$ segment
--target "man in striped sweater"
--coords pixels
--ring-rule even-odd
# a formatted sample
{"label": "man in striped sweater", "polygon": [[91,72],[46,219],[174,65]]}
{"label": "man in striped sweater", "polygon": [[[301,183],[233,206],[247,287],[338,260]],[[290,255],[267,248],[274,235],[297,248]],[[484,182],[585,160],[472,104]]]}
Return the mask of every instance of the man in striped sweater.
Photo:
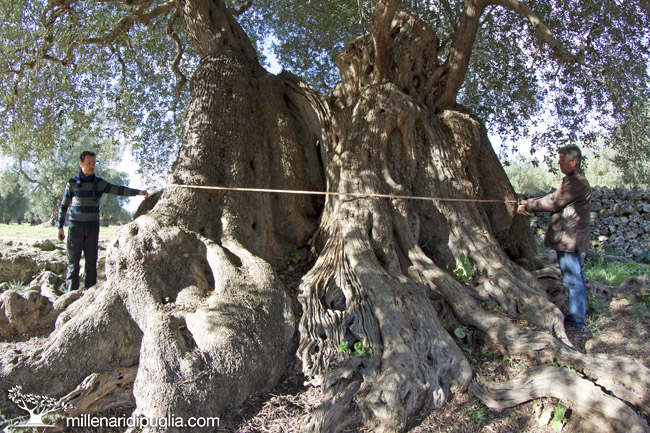
{"label": "man in striped sweater", "polygon": [[95,153],[85,150],[80,156],[80,171],[78,175],[72,178],[67,182],[65,192],[59,209],[58,226],[59,230],[58,237],[61,241],[65,240],[64,226],[68,209],[70,210],[67,244],[68,267],[66,278],[66,287],[67,291],[79,289],[79,264],[82,252],[85,258],[85,288],[89,288],[96,284],[97,272],[98,243],[100,222],[100,201],[103,194],[112,194],[122,196],[148,195],[147,190],[139,190],[126,187],[113,185],[95,175]]}

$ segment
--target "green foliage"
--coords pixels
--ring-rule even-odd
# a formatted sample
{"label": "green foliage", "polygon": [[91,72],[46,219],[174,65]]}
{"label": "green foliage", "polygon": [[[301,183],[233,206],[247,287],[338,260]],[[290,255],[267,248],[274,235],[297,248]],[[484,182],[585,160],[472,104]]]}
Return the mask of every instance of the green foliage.
{"label": "green foliage", "polygon": [[555,407],[548,409],[541,414],[538,420],[538,424],[541,428],[550,424],[553,429],[558,433],[560,433],[564,427],[566,423],[566,408],[561,405],[556,405]]}
{"label": "green foliage", "polygon": [[294,245],[292,252],[288,255],[283,257],[283,261],[287,266],[285,270],[278,275],[281,279],[285,278],[287,273],[292,272],[297,264],[302,260],[302,254],[298,248]]}
{"label": "green foliage", "polygon": [[531,157],[526,158],[521,154],[517,154],[511,159],[503,160],[504,169],[513,187],[517,193],[534,193],[551,189],[553,187],[557,187],[558,183],[556,176],[551,173],[545,165],[540,165],[538,161]]}
{"label": "green foliage", "polygon": [[367,31],[364,19],[370,13],[365,2],[355,2],[335,0],[305,1],[281,0],[256,0],[252,11],[241,18],[242,24],[249,34],[255,35],[256,40],[261,41],[273,35],[272,50],[282,66],[306,80],[315,87],[328,93],[340,79],[336,65],[336,56],[346,44]]}
{"label": "green foliage", "polygon": [[468,336],[469,334],[462,328],[458,327],[454,329],[454,333],[457,338],[462,339]]}
{"label": "green foliage", "polygon": [[560,433],[562,430],[566,421],[565,422],[565,418],[566,408],[561,405],[557,405],[553,413],[553,417],[551,421],[551,427],[558,433]]}
{"label": "green foliage", "polygon": [[585,260],[585,264],[583,271],[586,278],[610,286],[618,286],[631,276],[643,276],[650,279],[650,270],[647,265],[635,263],[617,262],[605,262],[603,258],[595,260],[591,259]]}
{"label": "green foliage", "polygon": [[[188,107],[188,86],[176,86],[184,81],[170,70],[179,49],[182,54],[177,72],[188,78],[199,61],[183,21],[174,7],[165,7],[162,0],[150,2],[96,1],[76,2],[73,9],[66,3],[35,0],[26,2],[4,1],[0,6],[0,152],[20,160],[51,151],[62,141],[75,142],[78,130],[89,130],[93,143],[111,142],[117,147],[129,143],[145,177],[164,175],[179,146]],[[577,62],[561,62],[540,39],[535,27],[521,15],[503,6],[492,5],[483,15],[459,101],[485,121],[491,133],[511,143],[522,138],[530,138],[531,150],[553,149],[570,142],[593,144],[601,135],[606,146],[616,149],[615,163],[624,168],[625,180],[648,183],[650,154],[649,115],[650,11],[646,0],[596,2],[577,0],[539,0],[531,7],[567,52],[576,55]],[[328,92],[339,82],[335,57],[344,45],[368,31],[369,18],[376,0],[309,0],[257,0],[239,20],[259,49],[268,42],[283,67],[305,78],[311,84]],[[445,64],[466,0],[433,1],[406,0],[400,6],[428,22],[440,40],[438,64]],[[139,17],[120,29],[126,17]],[[240,1],[228,0],[227,4],[240,5]]]}
{"label": "green foliage", "polygon": [[302,253],[300,252],[296,246],[294,246],[291,254],[287,256],[284,257],[283,260],[287,265],[287,266],[291,267],[296,264],[299,263],[302,258]]}
{"label": "green foliage", "polygon": [[[533,193],[558,188],[562,175],[558,170],[557,155],[546,158],[545,162],[541,162],[536,158],[518,153],[510,157],[502,159],[505,171],[512,185],[517,193]],[[613,149],[608,149],[601,146],[595,151],[588,148],[583,148],[583,168],[586,176],[592,186],[607,186],[611,188],[623,186],[630,188],[634,186],[648,186],[637,182],[628,182],[622,170],[615,166],[614,161],[616,153]]]}
{"label": "green foliage", "polygon": [[[166,170],[170,157],[178,147],[185,117],[187,97],[177,99],[175,91],[176,78],[168,69],[176,53],[176,46],[167,34],[168,22],[186,44],[184,61],[178,67],[187,74],[197,61],[186,33],[177,31],[183,28],[182,20],[173,19],[173,8],[154,18],[145,26],[136,21],[133,25],[111,35],[128,13],[136,13],[141,5],[128,5],[122,2],[85,2],[75,5],[74,12],[67,6],[60,7],[44,0],[26,2],[1,2],[0,7],[0,71],[0,144],[0,152],[18,160],[49,153],[64,141],[76,143],[79,130],[88,135],[92,143],[111,142],[114,146],[121,139],[133,146],[133,151],[145,170],[157,173]],[[157,0],[150,8],[160,6]]]}
{"label": "green foliage", "polygon": [[29,207],[29,201],[23,192],[19,184],[14,181],[12,184],[7,184],[7,179],[12,178],[14,179],[18,176],[10,176],[10,174],[6,172],[0,172],[0,222],[5,223],[13,222],[18,223],[22,223],[25,218],[25,215]]}
{"label": "green foliage", "polygon": [[[530,140],[530,152],[545,149],[552,153],[558,148],[569,143],[596,144],[600,136],[605,146],[616,149],[616,164],[622,166],[622,173],[631,174],[637,182],[649,176],[650,149],[648,104],[650,100],[648,69],[650,58],[650,12],[645,0],[632,0],[628,2],[586,2],[579,0],[541,0],[530,6],[540,19],[547,24],[556,39],[569,52],[577,55],[581,63],[559,62],[546,44],[541,43],[534,26],[520,15],[505,7],[491,6],[481,18],[481,28],[476,37],[467,75],[458,99],[486,123],[491,133],[510,143],[526,138]],[[336,70],[335,56],[348,41],[367,32],[370,14],[377,1],[365,0],[350,2],[331,0],[298,2],[287,0],[260,0],[242,20],[248,32],[256,35],[255,40],[263,40],[270,35],[274,37],[272,48],[284,68],[301,76],[313,85],[325,90],[333,88],[339,79]],[[447,2],[406,0],[399,6],[428,22],[441,41],[450,39],[464,8],[465,0],[451,0]],[[447,60],[450,43],[440,45],[439,64]]]}
{"label": "green foliage", "polygon": [[472,266],[465,254],[461,253],[458,260],[456,262],[455,268],[451,269],[448,265],[447,268],[451,273],[458,281],[466,284],[470,283],[473,278],[473,271]]}
{"label": "green foliage", "polygon": [[341,352],[351,351],[353,356],[359,357],[370,356],[374,353],[371,347],[364,347],[362,341],[357,341],[354,345],[352,349],[349,348],[349,344],[346,340],[338,345],[337,350]]}
{"label": "green foliage", "polygon": [[23,292],[26,288],[23,284],[23,282],[14,280],[14,281],[7,282],[3,282],[0,286],[0,293],[3,292],[7,291]]}
{"label": "green foliage", "polygon": [[485,406],[480,402],[474,399],[474,402],[470,408],[466,412],[467,415],[470,416],[472,424],[477,424],[489,418],[493,417],[493,412],[489,411],[491,410]]}

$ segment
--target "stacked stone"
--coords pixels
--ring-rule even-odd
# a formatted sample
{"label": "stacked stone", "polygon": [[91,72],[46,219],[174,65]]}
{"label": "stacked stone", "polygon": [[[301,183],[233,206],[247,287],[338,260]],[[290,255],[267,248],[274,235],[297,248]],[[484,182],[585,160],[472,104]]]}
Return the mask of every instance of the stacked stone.
{"label": "stacked stone", "polygon": [[[592,188],[591,227],[592,246],[596,248],[601,247],[607,251],[613,252],[643,262],[650,262],[650,190],[628,189],[623,187],[613,188],[596,186]],[[535,213],[531,219],[531,228],[543,238],[550,215],[546,213]],[[521,196],[523,199],[542,196],[552,191],[542,191],[534,194],[526,194]]]}

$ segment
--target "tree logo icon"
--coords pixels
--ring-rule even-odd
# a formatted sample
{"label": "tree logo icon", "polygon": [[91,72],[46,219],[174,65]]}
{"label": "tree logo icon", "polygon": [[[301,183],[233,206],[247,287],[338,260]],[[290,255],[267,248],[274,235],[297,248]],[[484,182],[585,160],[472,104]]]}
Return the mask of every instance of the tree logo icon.
{"label": "tree logo icon", "polygon": [[25,423],[15,425],[12,427],[53,427],[53,425],[45,424],[42,419],[43,416],[49,413],[74,407],[67,403],[62,403],[58,400],[51,397],[32,394],[23,394],[21,385],[17,385],[9,390],[9,399],[13,401],[16,405],[30,414],[29,420]]}

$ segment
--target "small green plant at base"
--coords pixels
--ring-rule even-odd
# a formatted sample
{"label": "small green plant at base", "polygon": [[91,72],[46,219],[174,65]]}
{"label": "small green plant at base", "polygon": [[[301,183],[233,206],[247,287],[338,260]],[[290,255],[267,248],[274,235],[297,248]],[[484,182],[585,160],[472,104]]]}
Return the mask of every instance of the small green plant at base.
{"label": "small green plant at base", "polygon": [[601,312],[601,306],[600,304],[592,292],[588,291],[587,302],[587,312],[589,313],[596,314]]}
{"label": "small green plant at base", "polygon": [[279,274],[279,278],[284,279],[287,273],[294,271],[294,265],[298,264],[302,259],[302,254],[295,245],[291,254],[283,258],[284,263],[288,266],[282,273]]}
{"label": "small green plant at base", "polygon": [[565,424],[566,420],[565,421],[566,408],[558,404],[555,408],[551,422],[551,426],[557,433],[561,432]]}
{"label": "small green plant at base", "polygon": [[646,307],[650,310],[650,289],[646,289],[644,294],[641,290],[639,293],[640,302]]}
{"label": "small green plant at base", "polygon": [[472,405],[471,408],[466,411],[466,414],[470,416],[472,420],[472,423],[479,422],[488,418],[491,414],[490,410],[479,402]]}
{"label": "small green plant at base", "polygon": [[[374,353],[371,347],[364,347],[362,342],[359,341],[354,344],[352,351],[352,355],[357,357],[370,356]],[[344,341],[338,345],[337,351],[342,352],[350,350],[348,341]]]}
{"label": "small green plant at base", "polygon": [[21,292],[21,291],[26,288],[24,287],[22,282],[20,281],[10,281],[12,282],[7,282],[5,286],[5,291],[12,291]]}
{"label": "small green plant at base", "polygon": [[553,429],[558,433],[560,433],[564,427],[566,423],[566,408],[561,405],[556,405],[555,407],[547,410],[543,412],[540,416],[538,420],[538,424],[541,428],[550,424]]}
{"label": "small green plant at base", "polygon": [[587,315],[585,319],[586,325],[589,329],[594,337],[598,337],[603,334],[604,330],[604,326],[606,325],[606,320],[605,315],[602,311],[600,312]]}
{"label": "small green plant at base", "polygon": [[447,268],[456,279],[460,282],[467,284],[473,279],[473,273],[472,266],[469,260],[464,253],[461,253],[458,260],[456,261],[456,265],[454,269],[450,269],[449,265]]}
{"label": "small green plant at base", "polygon": [[454,330],[454,335],[460,339],[462,339],[468,336],[470,334],[462,328],[458,327]]}
{"label": "small green plant at base", "polygon": [[283,260],[288,265],[286,266],[291,267],[296,264],[299,263],[302,258],[302,254],[301,253],[295,245],[292,252],[289,256],[285,256]]}

